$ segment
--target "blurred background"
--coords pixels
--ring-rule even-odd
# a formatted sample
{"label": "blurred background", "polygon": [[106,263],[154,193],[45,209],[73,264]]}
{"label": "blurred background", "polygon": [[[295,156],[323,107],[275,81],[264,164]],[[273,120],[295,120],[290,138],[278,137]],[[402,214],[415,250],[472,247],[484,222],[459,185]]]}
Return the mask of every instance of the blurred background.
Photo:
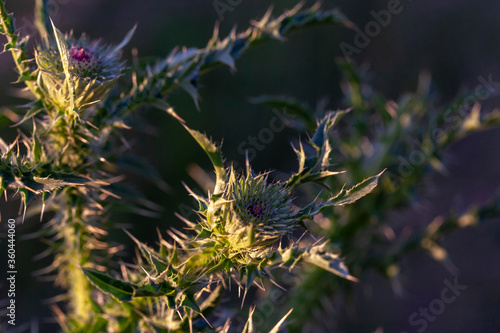
{"label": "blurred background", "polygon": [[[186,93],[177,90],[170,102],[192,128],[207,132],[216,140],[222,140],[226,158],[241,164],[245,161],[240,146],[268,126],[273,115],[267,108],[250,103],[249,98],[264,94],[289,95],[313,105],[326,98],[330,109],[344,108],[339,81],[341,75],[333,59],[342,55],[341,42],[354,45],[355,31],[325,25],[289,35],[286,43],[275,42],[262,45],[245,54],[237,63],[237,71],[233,73],[224,66],[200,77],[200,113]],[[370,84],[389,99],[416,89],[419,73],[426,71],[432,74],[433,88],[444,105],[460,92],[478,86],[480,76],[500,83],[500,3],[494,0],[474,1],[461,0],[419,1],[400,1],[401,13],[392,16],[390,23],[352,58],[370,70]],[[129,60],[132,47],[138,48],[139,57],[165,57],[176,46],[203,47],[211,36],[215,22],[220,21],[221,36],[225,36],[235,26],[245,30],[250,20],[260,18],[272,4],[276,14],[295,5],[295,1],[276,1],[244,0],[219,16],[213,1],[52,0],[51,15],[57,27],[64,32],[73,29],[76,35],[85,32],[93,38],[100,38],[110,43],[118,43],[134,24],[138,24],[137,32],[123,55]],[[185,212],[193,203],[180,182],[196,187],[188,172],[195,164],[210,170],[209,160],[174,120],[159,111],[144,109],[129,122],[142,124],[142,130],[131,130],[127,135],[133,146],[131,154],[141,155],[159,170],[168,187],[166,191],[153,184],[131,175],[126,180],[144,193],[152,201],[165,207],[160,220],[124,214],[113,214],[112,221],[130,225],[130,231],[140,240],[151,243],[155,241],[157,231],[180,225],[173,212]],[[460,272],[459,283],[468,287],[456,301],[446,306],[444,312],[428,325],[425,332],[500,332],[500,276],[500,228],[496,219],[482,225],[462,230],[447,237],[443,243]],[[409,324],[410,315],[440,296],[445,280],[454,281],[449,272],[425,253],[414,253],[404,259],[402,295],[396,295],[387,281],[374,274],[357,284],[354,304],[346,308],[337,308],[326,321],[336,318],[338,332],[417,332],[416,327]],[[436,214],[448,212],[450,206],[458,202],[466,206],[483,202],[498,190],[500,182],[500,129],[475,134],[456,144],[447,153],[449,177],[430,175],[419,205],[393,214],[394,223],[427,224]],[[44,300],[58,294],[51,284],[33,277],[30,273],[50,263],[47,259],[34,262],[32,258],[44,250],[44,244],[36,240],[18,240],[18,323],[28,323],[33,316],[40,321],[40,332],[56,332],[58,327],[50,323],[50,310]],[[254,170],[261,171],[273,169],[289,172],[296,167],[296,160],[289,143],[300,133],[287,129],[274,135],[273,140],[257,153],[253,161]],[[361,28],[374,19],[370,12],[387,9],[388,1],[324,1],[323,8],[338,8],[353,22]],[[16,98],[14,65],[9,54],[0,54],[0,106],[20,104],[26,102]],[[25,0],[7,1],[7,10],[15,13],[16,25],[26,34],[35,34],[31,24],[34,2]],[[6,219],[18,216],[19,201],[15,199],[5,203],[3,198],[0,202],[2,221],[0,228],[3,254]],[[39,228],[39,217],[33,217],[17,228],[17,239]],[[133,254],[133,245],[120,229],[110,233],[113,239],[126,244],[128,253]],[[18,131],[3,120],[2,137],[7,143],[16,137]],[[488,109],[497,106],[500,100],[493,97],[483,103]]]}

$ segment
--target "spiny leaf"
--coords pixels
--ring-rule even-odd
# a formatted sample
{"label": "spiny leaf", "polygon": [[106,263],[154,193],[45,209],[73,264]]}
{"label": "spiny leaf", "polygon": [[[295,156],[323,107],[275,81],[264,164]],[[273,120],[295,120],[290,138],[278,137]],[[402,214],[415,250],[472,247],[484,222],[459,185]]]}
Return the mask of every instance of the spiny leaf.
{"label": "spiny leaf", "polygon": [[146,283],[140,286],[134,285],[134,293],[133,297],[155,297],[171,295],[175,294],[176,289],[169,284],[165,281],[158,283]]}
{"label": "spiny leaf", "polygon": [[329,177],[340,174],[345,173],[345,171],[322,171],[320,172],[314,173],[306,176],[302,178],[301,183],[317,182],[318,183],[322,182],[324,180]]}
{"label": "spiny leaf", "polygon": [[319,148],[325,145],[328,141],[328,135],[333,126],[338,115],[338,112],[330,112],[320,120],[319,119],[319,123],[316,129],[316,131],[312,138],[311,137],[310,143]]}
{"label": "spiny leaf", "polygon": [[66,79],[66,83],[69,88],[70,92],[70,103],[71,111],[74,111],[74,87],[71,81],[71,77],[69,71],[69,57],[68,48],[66,44],[64,35],[56,28],[52,20],[51,21],[58,49]]}
{"label": "spiny leaf", "polygon": [[31,191],[26,190],[28,189],[22,188],[24,189],[19,189],[20,194],[21,192],[22,198],[23,216],[22,220],[24,224],[24,222],[26,215],[27,208],[31,201],[34,197],[35,195],[36,194]]}
{"label": "spiny leaf", "polygon": [[330,112],[321,119],[320,119],[315,133],[309,142],[314,151],[306,153],[301,142],[300,145],[300,149],[294,149],[299,159],[299,168],[298,172],[292,175],[286,184],[287,187],[292,188],[309,181],[317,182],[321,179],[325,178],[327,170],[330,165],[330,159],[331,147],[329,141],[329,133],[335,122],[335,120],[340,112]]}
{"label": "spiny leaf", "polygon": [[334,206],[341,206],[355,202],[369,193],[377,186],[379,178],[385,170],[377,175],[368,178],[348,190],[342,189],[337,196],[329,200],[327,204]]}
{"label": "spiny leaf", "polygon": [[63,68],[65,74],[67,79],[71,78],[70,77],[69,70],[69,56],[67,44],[66,44],[64,35],[56,28],[52,20],[51,21],[52,26],[54,33],[54,35],[59,52]]}
{"label": "spiny leaf", "polygon": [[27,185],[29,185],[31,189],[35,190],[37,192],[50,192],[62,187],[73,186],[80,186],[92,183],[92,180],[85,178],[78,177],[74,176],[74,177],[55,178],[45,177],[46,178],[40,177],[33,177],[34,182],[28,182]]}
{"label": "spiny leaf", "polygon": [[0,1],[0,8],[1,20],[0,33],[4,34],[5,35],[14,35],[15,33],[15,27],[14,27],[12,15],[7,13],[5,8],[4,1]]}
{"label": "spiny leaf", "polygon": [[126,114],[149,102],[144,96],[165,96],[174,89],[181,88],[187,91],[193,98],[197,105],[198,95],[196,83],[198,75],[223,64],[235,69],[235,61],[247,50],[263,42],[271,40],[284,40],[283,35],[297,29],[320,24],[331,24],[349,27],[353,24],[345,18],[343,14],[336,10],[319,10],[318,4],[303,10],[303,3],[302,3],[275,19],[271,19],[271,11],[267,12],[265,16],[258,22],[253,22],[249,28],[242,32],[238,33],[233,29],[227,37],[220,41],[218,28],[216,27],[212,38],[205,48],[198,49],[190,48],[183,48],[180,52],[177,47],[167,58],[155,65],[147,64],[143,69],[146,84],[140,88],[140,94],[133,94],[127,102],[119,101],[114,106],[116,114]]}
{"label": "spiny leaf", "polygon": [[306,251],[301,255],[301,260],[308,263],[313,264],[323,269],[339,276],[346,279],[353,281],[357,281],[357,279],[351,276],[348,271],[345,265],[338,255],[326,251],[325,248],[326,243],[322,243],[324,244],[314,246]]}
{"label": "spiny leaf", "polygon": [[171,287],[166,281],[158,284],[147,284],[139,285],[126,281],[114,278],[105,273],[93,269],[81,267],[84,274],[89,280],[94,285],[103,292],[109,294],[118,300],[124,302],[130,302],[133,298],[140,297],[157,297],[175,294],[175,288]]}
{"label": "spiny leaf", "polygon": [[377,186],[379,178],[384,171],[379,174],[366,179],[349,190],[342,189],[336,196],[323,203],[319,203],[314,202],[308,205],[302,209],[297,213],[297,218],[302,220],[305,219],[311,219],[318,214],[324,210],[331,207],[340,206],[353,203],[368,194]]}
{"label": "spiny leaf", "polygon": [[111,295],[120,301],[128,302],[132,300],[134,293],[134,286],[132,283],[116,279],[106,274],[96,270],[82,267],[83,274],[89,279],[89,281],[93,284],[99,289],[103,292]]}

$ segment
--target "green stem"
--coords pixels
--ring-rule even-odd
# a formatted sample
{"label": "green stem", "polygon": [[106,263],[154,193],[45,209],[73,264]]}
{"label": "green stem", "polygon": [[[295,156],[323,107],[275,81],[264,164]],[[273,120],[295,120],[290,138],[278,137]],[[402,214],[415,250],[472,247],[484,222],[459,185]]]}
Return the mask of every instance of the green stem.
{"label": "green stem", "polygon": [[[91,250],[90,245],[92,241],[86,227],[82,215],[82,205],[75,202],[75,189],[67,189],[61,196],[60,208],[65,207],[64,213],[61,212],[54,217],[54,222],[51,226],[57,230],[57,237],[61,242],[56,246],[57,252],[53,264],[58,271],[57,283],[63,288],[67,289],[68,310],[64,322],[68,322],[68,319],[74,321],[81,323],[89,323],[92,318],[92,288],[89,282],[82,272],[80,267],[90,262],[91,258]],[[67,327],[64,331],[71,331],[71,327]]]}
{"label": "green stem", "polygon": [[69,304],[71,310],[70,317],[81,323],[90,321],[92,312],[91,295],[91,285],[81,271],[80,267],[89,261],[90,253],[82,244],[85,240],[84,233],[81,226],[75,221],[70,220],[65,226],[63,233],[64,241],[63,256],[67,258],[67,267],[64,269],[67,270],[67,283]]}

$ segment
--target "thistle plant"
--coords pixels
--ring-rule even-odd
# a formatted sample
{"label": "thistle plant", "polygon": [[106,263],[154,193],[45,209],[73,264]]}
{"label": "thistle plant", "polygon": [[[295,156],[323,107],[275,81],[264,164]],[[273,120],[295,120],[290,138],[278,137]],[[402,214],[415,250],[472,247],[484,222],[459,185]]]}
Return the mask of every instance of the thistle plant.
{"label": "thistle plant", "polygon": [[252,170],[247,170],[247,175],[243,176],[237,177],[234,170],[231,170],[230,179],[226,192],[224,196],[230,203],[230,207],[227,207],[228,213],[222,213],[228,217],[223,221],[228,223],[223,227],[226,234],[231,235],[228,242],[232,248],[241,248],[256,247],[273,243],[282,236],[291,232],[294,225],[294,219],[292,207],[292,199],[290,193],[282,184],[276,183],[267,184],[268,180],[268,175],[261,174],[257,175],[252,175]]}
{"label": "thistle plant", "polygon": [[[47,24],[39,24],[43,36],[54,36],[51,40],[45,39],[36,52],[36,65],[28,61],[23,44],[16,44],[17,37],[12,18],[5,10],[2,2],[0,9],[2,14],[2,31],[11,41],[14,59],[20,63],[24,71],[32,71],[27,77],[21,77],[36,98],[28,104],[29,110],[23,112],[19,125],[33,119],[32,138],[25,137],[3,149],[2,189],[11,188],[21,193],[25,212],[28,205],[35,196],[41,196],[42,205],[34,210],[39,210],[42,218],[45,211],[51,212],[52,218],[37,235],[48,238],[55,261],[45,271],[56,271],[56,284],[69,290],[65,298],[74,317],[85,322],[91,317],[91,287],[78,267],[86,262],[96,266],[119,249],[99,238],[107,233],[104,229],[105,222],[103,205],[111,194],[104,188],[107,184],[105,170],[94,166],[104,160],[102,148],[106,141],[105,133],[91,125],[92,111],[82,113],[83,109],[105,97],[123,68],[119,58],[120,49],[126,44],[127,38],[122,44],[115,47],[101,45],[97,42],[90,42],[84,37],[77,40],[70,35],[64,35],[52,25],[48,31],[44,30]],[[28,148],[26,156],[20,156],[19,141]]]}
{"label": "thistle plant", "polygon": [[52,25],[54,31],[55,41],[46,41],[45,45],[39,48],[35,54],[36,63],[39,70],[39,85],[47,101],[60,109],[73,110],[77,113],[93,104],[100,102],[101,98],[105,97],[124,70],[124,63],[120,61],[120,52],[122,47],[126,45],[133,33],[133,29],[122,44],[117,46],[103,45],[99,40],[91,41],[84,35],[77,39],[71,34],[64,35]]}
{"label": "thistle plant", "polygon": [[[19,194],[22,202],[22,220],[38,214],[44,223],[33,236],[46,242],[52,264],[40,273],[55,275],[55,284],[67,291],[52,308],[63,332],[233,332],[232,318],[239,310],[230,309],[225,299],[233,285],[239,290],[243,308],[249,288],[270,288],[270,284],[281,285],[272,272],[278,268],[297,271],[301,263],[318,268],[311,276],[299,270],[307,278],[292,294],[285,313],[273,314],[271,332],[283,331],[289,317],[294,319],[291,330],[299,331],[307,327],[307,318],[317,313],[320,293],[332,291],[324,284],[339,286],[346,291],[368,269],[375,267],[394,280],[397,276],[397,263],[403,254],[424,244],[431,252],[439,248],[437,242],[444,232],[464,226],[460,217],[446,222],[377,256],[359,238],[379,241],[387,212],[401,202],[421,177],[421,172],[396,184],[390,176],[394,170],[393,155],[403,134],[421,127],[403,127],[403,115],[428,120],[428,131],[440,117],[423,117],[429,106],[423,97],[402,101],[397,113],[389,102],[377,111],[388,113],[369,126],[342,126],[333,134],[339,120],[364,125],[365,111],[377,104],[378,97],[363,96],[360,82],[352,80],[345,84],[347,104],[344,111],[312,110],[300,103],[267,96],[255,101],[287,107],[308,132],[309,140],[299,141],[294,149],[298,162],[298,170],[280,178],[272,172],[255,172],[248,160],[244,171],[239,170],[222,155],[222,146],[186,124],[182,112],[171,106],[170,95],[176,88],[187,92],[199,110],[198,82],[201,75],[221,64],[235,69],[237,59],[246,51],[265,41],[283,41],[286,34],[312,25],[327,24],[348,27],[352,25],[338,10],[322,10],[319,4],[306,8],[301,4],[273,19],[271,10],[241,33],[233,29],[227,37],[220,38],[218,28],[204,48],[177,48],[164,58],[127,64],[121,56],[134,35],[134,26],[117,45],[82,35],[61,32],[46,15],[47,1],[36,0],[36,24],[40,37],[32,57],[27,48],[29,37],[20,37],[4,2],[0,1],[0,33],[8,39],[4,49],[11,52],[21,82],[31,94],[26,106],[15,108],[20,136],[9,145],[0,139],[0,194],[7,190]],[[210,158],[215,174],[215,183],[203,196],[186,186],[186,190],[196,199],[195,219],[182,218],[186,231],[171,229],[160,233],[157,244],[150,246],[126,231],[136,244],[138,256],[136,262],[125,262],[117,256],[123,246],[107,241],[116,211],[158,216],[158,203],[150,202],[122,181],[121,173],[131,160],[123,158],[128,146],[123,133],[135,125],[128,116],[144,107],[158,108],[186,130]],[[369,157],[359,154],[362,138],[373,129],[376,134],[373,145],[381,149]],[[163,180],[141,158],[132,161],[143,171],[138,174],[159,184]],[[297,204],[298,188],[304,186],[316,194],[304,205]],[[477,219],[499,213],[495,203],[477,211]],[[252,321],[253,307],[242,333],[264,331]],[[313,222],[319,219],[330,219],[332,228],[324,231]],[[449,142],[469,132],[465,130],[447,132]],[[346,74],[356,77],[356,68],[340,63]],[[436,155],[429,158],[428,163],[439,167]],[[475,122],[471,128],[481,128],[487,123]],[[418,132],[422,141],[429,132]]]}
{"label": "thistle plant", "polygon": [[[50,211],[50,220],[34,236],[47,239],[54,262],[43,273],[56,272],[56,284],[69,290],[61,299],[67,303],[64,310],[54,307],[61,328],[68,332],[143,330],[184,330],[208,310],[216,306],[217,288],[202,303],[199,298],[215,284],[228,284],[227,277],[237,275],[240,282],[244,276],[247,290],[256,279],[269,276],[265,269],[280,265],[292,266],[300,260],[313,263],[344,277],[351,278],[337,253],[327,253],[324,244],[302,247],[291,239],[292,229],[328,207],[350,203],[367,194],[376,184],[378,176],[371,178],[352,191],[343,190],[333,199],[298,209],[292,207],[294,187],[303,182],[319,182],[336,173],[330,171],[328,133],[333,124],[334,116],[330,114],[320,121],[319,130],[310,142],[316,153],[308,157],[302,148],[297,151],[301,169],[286,182],[268,182],[267,175],[254,175],[249,165],[246,175],[237,175],[235,170],[224,164],[219,148],[199,132],[186,128],[207,152],[214,163],[218,183],[207,198],[198,197],[200,221],[188,222],[193,234],[172,235],[177,241],[176,245],[160,240],[160,250],[154,251],[138,241],[138,246],[149,265],[121,266],[123,280],[104,273],[109,260],[120,248],[104,240],[109,226],[107,213],[117,195],[113,170],[119,168],[118,142],[128,114],[144,105],[157,107],[182,121],[167,103],[168,94],[175,88],[184,88],[198,103],[197,76],[221,63],[234,68],[236,59],[246,50],[263,41],[282,38],[283,34],[295,29],[319,23],[350,24],[338,11],[321,11],[318,5],[302,11],[300,5],[273,20],[270,11],[252,27],[238,34],[234,31],[222,41],[216,29],[206,48],[175,50],[166,58],[128,72],[120,58],[121,50],[133,35],[133,28],[117,46],[110,46],[86,36],[77,37],[60,32],[45,14],[47,2],[37,1],[36,25],[42,39],[35,52],[35,61],[29,61],[26,48],[28,37],[20,39],[16,31],[13,18],[0,2],[2,24],[0,32],[9,40],[4,49],[11,51],[23,83],[27,86],[33,97],[27,109],[18,109],[20,121],[16,125],[26,127],[32,122],[31,137],[24,135],[11,145],[2,143],[1,190],[13,189],[21,193],[25,211],[34,196],[42,196],[41,205],[31,205],[27,216]],[[150,208],[155,206],[126,191],[120,195],[131,207]],[[129,90],[113,90],[114,83],[124,75],[129,74]],[[19,141],[29,148],[26,153],[16,148]],[[285,238],[288,244],[284,246],[275,244]]]}
{"label": "thistle plant", "polygon": [[[427,74],[421,74],[417,92],[406,93],[396,100],[388,100],[369,84],[367,78],[370,74],[358,68],[352,60],[338,59],[338,64],[343,74],[341,85],[344,92],[344,103],[353,109],[339,121],[339,127],[345,124],[343,131],[333,132],[334,142],[343,142],[333,149],[338,166],[350,172],[329,179],[329,186],[335,187],[361,180],[382,167],[387,168],[379,184],[372,194],[354,205],[323,213],[322,219],[328,221],[322,230],[330,241],[340,246],[345,262],[352,274],[361,280],[371,272],[376,272],[390,281],[396,294],[400,292],[405,273],[399,263],[410,253],[422,251],[441,264],[454,275],[458,273],[446,249],[440,244],[447,234],[460,229],[478,225],[500,215],[500,198],[494,193],[483,204],[468,207],[463,205],[452,207],[448,213],[436,217],[421,227],[407,226],[402,230],[390,222],[389,213],[419,204],[423,199],[418,191],[425,177],[432,173],[447,174],[446,148],[473,133],[487,130],[498,126],[500,119],[498,111],[487,112],[477,103],[464,115],[458,111],[468,105],[463,102],[475,93],[471,91],[463,93],[448,105],[437,105],[435,93],[431,93],[431,77]],[[340,280],[330,281],[321,269],[298,273],[303,277],[294,290],[286,294],[288,304],[295,309],[290,315],[291,323],[288,327],[289,332],[336,331],[336,318],[326,319],[331,310],[321,300],[325,298],[325,292],[332,299],[347,303],[352,301],[353,285]],[[313,120],[316,114],[324,112],[320,106],[316,109],[291,97],[264,95],[253,101],[268,107],[286,107],[296,126],[313,130],[317,127]],[[402,169],[402,157],[406,158],[418,150],[423,156],[419,163]],[[278,311],[268,314],[268,318],[278,318],[286,312]],[[450,113],[454,115],[451,122],[447,117]]]}
{"label": "thistle plant", "polygon": [[[121,277],[104,274],[94,269],[84,268],[85,274],[96,287],[120,301],[130,301],[135,312],[143,314],[144,321],[139,325],[174,331],[200,325],[196,320],[209,324],[203,304],[212,304],[216,294],[220,296],[230,277],[246,293],[253,284],[262,285],[264,279],[272,279],[271,270],[278,267],[293,268],[299,261],[312,264],[346,279],[355,280],[349,273],[338,252],[332,252],[325,241],[318,240],[304,247],[293,235],[292,231],[299,226],[305,226],[304,220],[311,219],[325,209],[352,203],[369,193],[376,185],[380,175],[372,176],[349,190],[343,189],[324,203],[315,201],[302,208],[293,206],[293,189],[300,184],[311,182],[326,185],[324,180],[340,172],[330,171],[329,154],[331,150],[328,136],[337,113],[329,113],[318,123],[318,130],[308,144],[313,148],[309,154],[302,148],[296,151],[300,163],[299,170],[284,182],[268,182],[269,174],[254,174],[248,162],[245,174],[238,174],[232,166],[226,167],[219,147],[199,132],[184,126],[205,151],[214,165],[216,176],[216,185],[208,197],[201,197],[190,191],[199,203],[199,221],[184,220],[190,233],[183,233],[176,230],[169,233],[176,242],[172,244],[160,238],[161,247],[158,252],[135,239],[145,261],[132,270],[127,266],[121,266]],[[130,310],[123,312],[115,308],[110,312],[105,312],[109,305],[100,307],[107,317],[116,316],[116,322],[130,314]],[[153,305],[147,298],[154,298]],[[159,311],[171,307],[170,311]],[[144,318],[155,318],[154,322]],[[175,319],[177,311],[180,318]]]}

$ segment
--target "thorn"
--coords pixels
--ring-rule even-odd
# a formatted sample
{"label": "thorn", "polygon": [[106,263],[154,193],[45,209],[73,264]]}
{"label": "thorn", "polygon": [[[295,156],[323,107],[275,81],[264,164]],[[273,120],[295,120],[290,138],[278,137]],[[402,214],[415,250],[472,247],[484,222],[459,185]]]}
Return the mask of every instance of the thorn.
{"label": "thorn", "polygon": [[179,310],[180,309],[175,309],[177,313],[178,314],[180,319],[182,319],[182,315]]}
{"label": "thorn", "polygon": [[[170,107],[166,109],[166,112],[172,116],[176,119],[183,124],[185,124],[185,120],[184,120],[179,116],[177,114],[172,107]],[[198,108],[199,110],[199,107]]]}
{"label": "thorn", "polygon": [[247,175],[251,173],[250,163],[248,155],[248,150],[245,150],[245,154],[246,168]]}
{"label": "thorn", "polygon": [[212,39],[209,41],[212,43],[216,43],[218,40],[220,24],[220,21],[216,21],[214,27]]}
{"label": "thorn", "polygon": [[211,324],[202,313],[199,313],[199,314],[206,322],[210,327],[212,330],[213,328],[213,326]]}
{"label": "thorn", "polygon": [[46,200],[45,193],[47,192],[44,192],[42,196],[42,205],[40,217],[40,222],[42,222],[44,214],[44,213],[46,206]]}
{"label": "thorn", "polygon": [[359,279],[353,276],[349,275],[348,275],[344,277],[346,279],[353,282],[359,282]]}
{"label": "thorn", "polygon": [[[300,242],[304,236],[308,233],[308,230],[305,230],[303,233],[296,242],[296,243],[300,243]],[[316,238],[315,240],[317,241]],[[314,236],[313,237],[314,239]]]}

